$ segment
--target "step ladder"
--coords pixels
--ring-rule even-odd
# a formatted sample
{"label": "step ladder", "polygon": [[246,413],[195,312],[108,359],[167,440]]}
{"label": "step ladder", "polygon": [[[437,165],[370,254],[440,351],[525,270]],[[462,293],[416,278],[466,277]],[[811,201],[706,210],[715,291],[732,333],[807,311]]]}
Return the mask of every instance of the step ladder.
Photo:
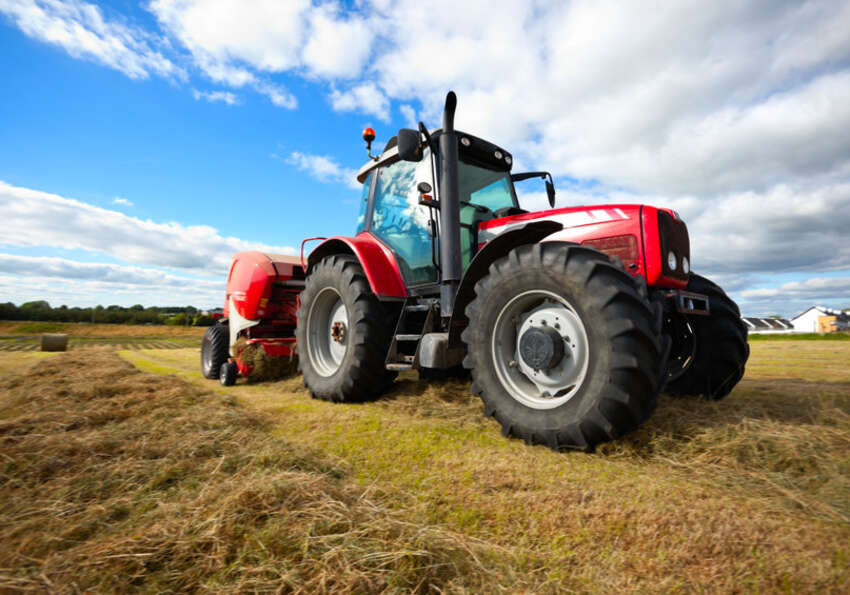
{"label": "step ladder", "polygon": [[407,299],[400,314],[385,363],[386,369],[392,371],[401,371],[413,369],[420,341],[424,334],[432,332],[434,324],[435,310],[438,306],[438,300],[432,299]]}

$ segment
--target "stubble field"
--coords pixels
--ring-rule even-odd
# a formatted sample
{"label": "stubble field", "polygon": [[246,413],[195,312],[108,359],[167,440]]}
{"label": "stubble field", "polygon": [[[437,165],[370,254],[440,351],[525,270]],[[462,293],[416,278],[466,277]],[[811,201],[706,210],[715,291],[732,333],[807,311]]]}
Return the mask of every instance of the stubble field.
{"label": "stubble field", "polygon": [[56,355],[24,351],[0,353],[0,589],[67,590],[126,590],[439,591],[759,591],[848,592],[850,584],[850,342],[755,341],[745,380],[721,403],[661,397],[657,412],[639,431],[592,454],[553,451],[504,439],[463,383],[424,384],[407,373],[383,399],[362,405],[338,405],[312,400],[298,378],[224,388],[199,376],[197,345],[181,349],[78,350]]}

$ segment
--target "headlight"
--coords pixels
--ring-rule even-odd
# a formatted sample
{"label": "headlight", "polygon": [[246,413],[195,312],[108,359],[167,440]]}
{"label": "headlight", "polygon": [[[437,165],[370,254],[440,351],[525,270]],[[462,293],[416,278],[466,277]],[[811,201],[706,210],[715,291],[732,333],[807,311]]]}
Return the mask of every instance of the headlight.
{"label": "headlight", "polygon": [[658,210],[658,233],[660,249],[656,257],[660,262],[662,276],[668,279],[674,279],[682,281],[688,278],[690,266],[690,262],[686,263],[685,258],[690,259],[689,239],[686,225],[683,221],[674,219],[670,213],[663,210]]}

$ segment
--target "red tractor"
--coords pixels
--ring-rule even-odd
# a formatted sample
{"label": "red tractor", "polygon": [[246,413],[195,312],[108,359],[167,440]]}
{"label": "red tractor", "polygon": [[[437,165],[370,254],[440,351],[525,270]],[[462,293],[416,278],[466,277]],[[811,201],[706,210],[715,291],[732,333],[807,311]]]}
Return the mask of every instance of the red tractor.
{"label": "red tractor", "polygon": [[[555,188],[547,171],[512,174],[512,154],[489,142],[454,129],[455,94],[448,93],[441,130],[401,129],[379,156],[371,156],[372,130],[363,131],[371,159],[357,174],[363,188],[356,235],[325,238],[306,259],[249,252],[236,254],[228,280],[224,319],[205,334],[201,355],[203,375],[230,384],[252,370],[243,354],[252,346],[271,356],[291,358],[297,341],[299,370],[313,397],[337,402],[372,400],[388,388],[399,371],[416,369],[424,377],[469,370],[472,391],[483,399],[485,414],[497,418],[505,434],[558,449],[570,447],[587,449],[637,428],[654,410],[659,391],[719,399],[727,395],[742,377],[749,352],[747,332],[735,303],[716,284],[690,271],[689,235],[685,224],[673,210],[630,204],[555,208]],[[529,212],[520,208],[514,182],[536,177],[544,180],[551,210]]]}

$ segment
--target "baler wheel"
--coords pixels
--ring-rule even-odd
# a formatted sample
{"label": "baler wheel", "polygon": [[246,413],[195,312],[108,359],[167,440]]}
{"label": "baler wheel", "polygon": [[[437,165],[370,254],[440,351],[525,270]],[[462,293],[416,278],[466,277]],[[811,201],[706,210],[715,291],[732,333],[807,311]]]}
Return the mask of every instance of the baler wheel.
{"label": "baler wheel", "polygon": [[238,374],[238,365],[234,362],[226,362],[221,365],[219,375],[219,379],[222,386],[230,386],[235,385]]}
{"label": "baler wheel", "polygon": [[338,402],[361,401],[372,399],[380,395],[394,381],[395,373],[386,371],[385,362],[393,331],[383,307],[371,289],[362,267],[353,255],[333,255],[325,258],[314,267],[307,279],[304,291],[300,295],[296,332],[299,358],[297,363],[305,384],[314,398]]}
{"label": "baler wheel", "polygon": [[223,363],[226,362],[229,356],[229,330],[228,326],[221,324],[217,324],[208,328],[205,332],[202,340],[201,349],[201,366],[203,376],[208,379],[214,379],[219,378],[220,369]]}
{"label": "baler wheel", "polygon": [[654,411],[662,362],[654,314],[639,282],[625,271],[622,265],[597,250],[572,244],[555,242],[521,246],[510,251],[507,256],[492,264],[487,275],[475,285],[475,298],[465,310],[470,323],[461,335],[468,349],[463,365],[472,370],[472,391],[483,399],[485,415],[494,417],[501,424],[503,435],[518,437],[530,444],[544,444],[554,449],[573,448],[592,450],[596,444],[617,438],[638,427]]}
{"label": "baler wheel", "polygon": [[738,306],[719,286],[702,276],[692,274],[687,289],[691,291],[709,296],[709,316],[689,316],[688,321],[695,337],[695,352],[690,366],[680,376],[666,384],[665,391],[672,395],[703,396],[717,401],[727,396],[743,376],[750,351],[747,339],[747,329],[741,318]]}

